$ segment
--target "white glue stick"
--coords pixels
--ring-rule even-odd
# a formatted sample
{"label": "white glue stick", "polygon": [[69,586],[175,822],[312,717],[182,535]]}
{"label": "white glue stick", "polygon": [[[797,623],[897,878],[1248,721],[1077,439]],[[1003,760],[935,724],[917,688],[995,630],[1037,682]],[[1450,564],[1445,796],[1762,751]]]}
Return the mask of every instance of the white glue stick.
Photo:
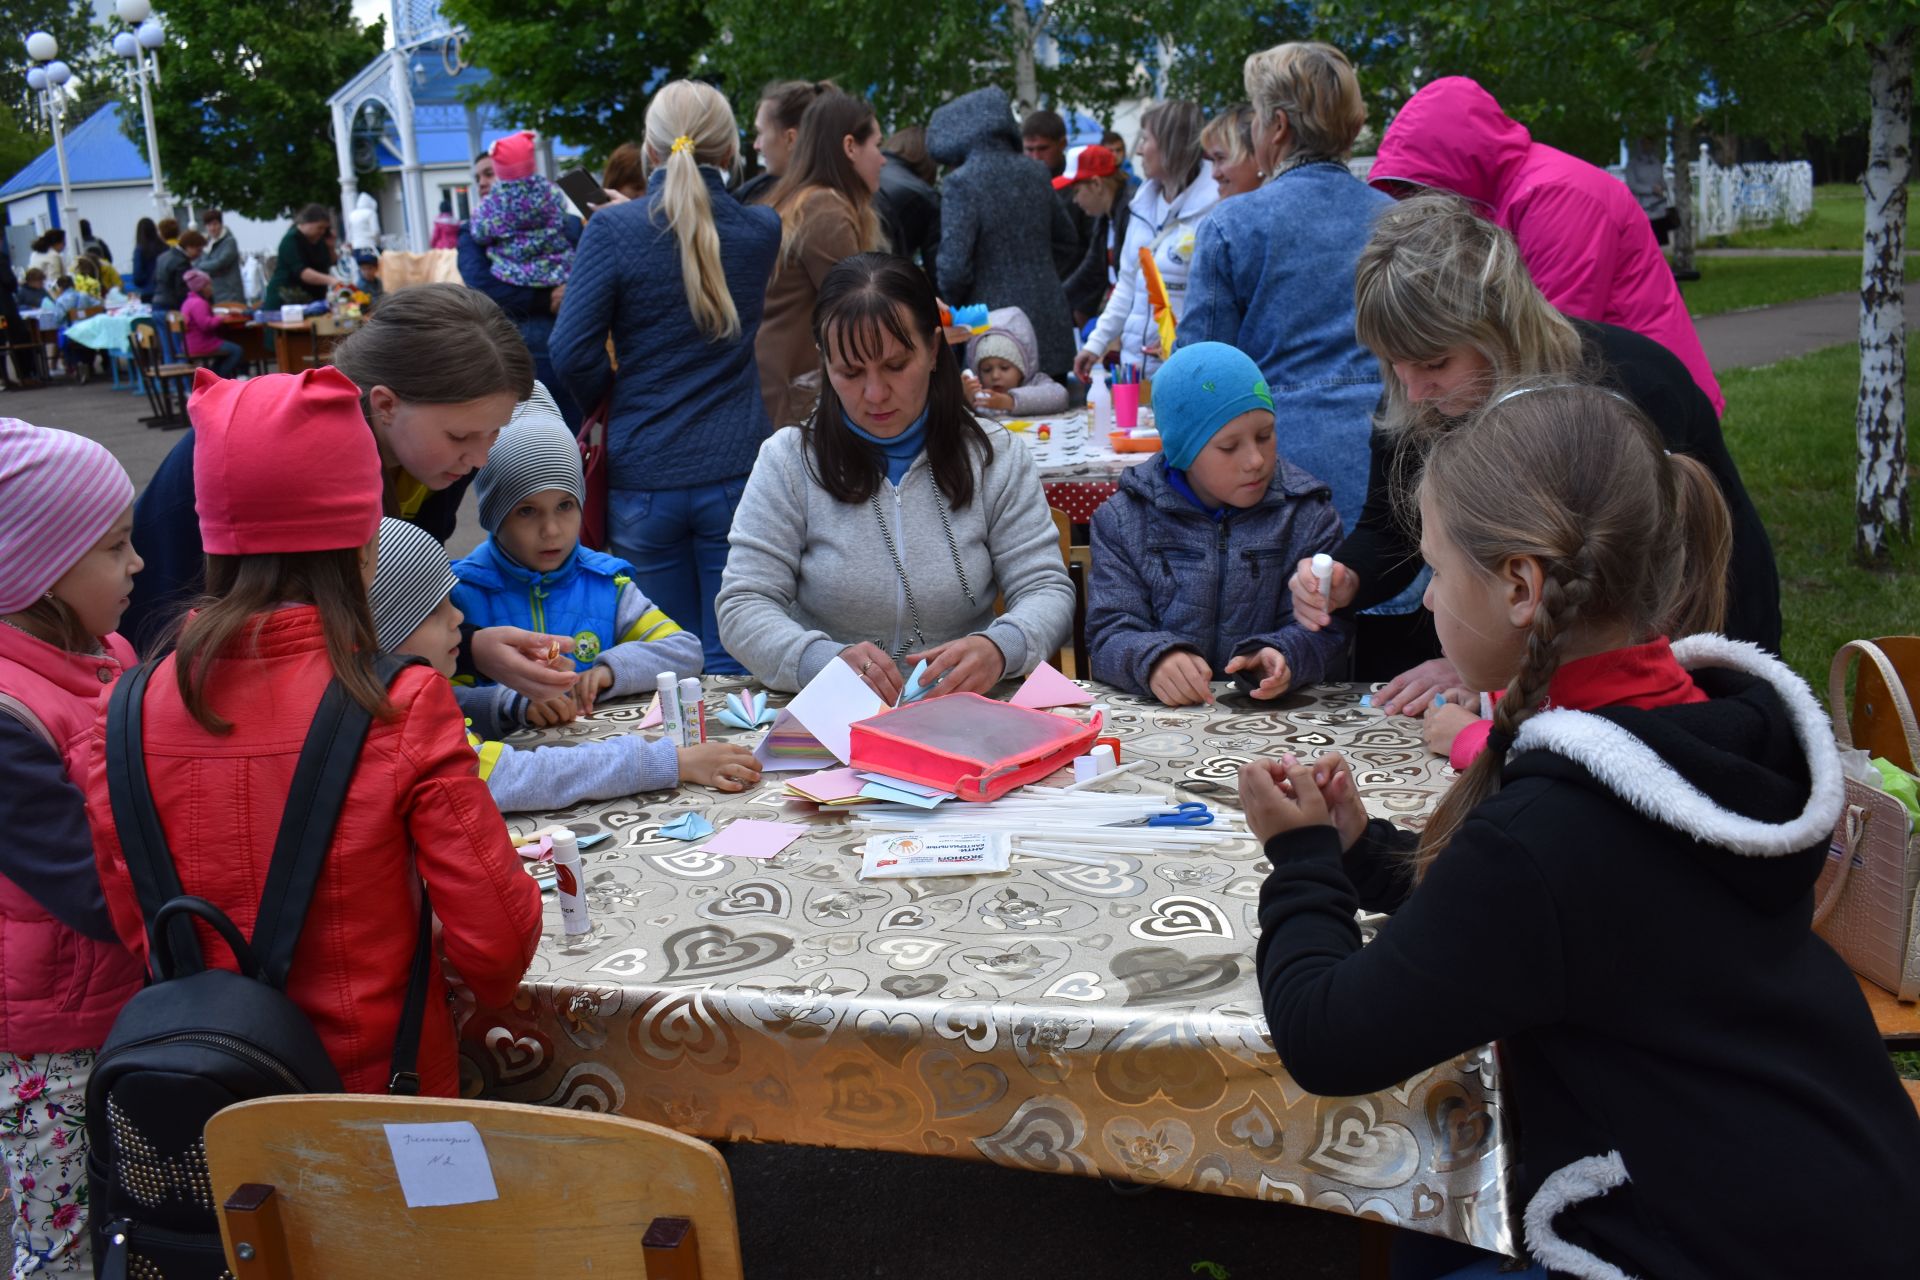
{"label": "white glue stick", "polygon": [[1319,593],[1329,612],[1332,607],[1330,592],[1334,565],[1331,555],[1323,552],[1315,554],[1312,558],[1311,567],[1317,581]]}
{"label": "white glue stick", "polygon": [[1091,754],[1096,764],[1097,773],[1103,774],[1113,771],[1117,766],[1117,758],[1113,747],[1108,744],[1102,743],[1095,746]]}
{"label": "white glue stick", "polygon": [[575,833],[568,827],[555,827],[550,832],[556,880],[556,898],[561,914],[563,932],[570,943],[590,934],[592,926],[584,890],[583,864]]}
{"label": "white glue stick", "polygon": [[704,739],[704,707],[702,686],[698,677],[687,677],[679,681],[677,688],[681,717],[681,730],[680,745],[688,747],[699,745]]}
{"label": "white glue stick", "polygon": [[656,686],[661,717],[661,727],[663,736],[676,746],[684,745],[683,730],[683,717],[676,673],[664,672],[657,676]]}

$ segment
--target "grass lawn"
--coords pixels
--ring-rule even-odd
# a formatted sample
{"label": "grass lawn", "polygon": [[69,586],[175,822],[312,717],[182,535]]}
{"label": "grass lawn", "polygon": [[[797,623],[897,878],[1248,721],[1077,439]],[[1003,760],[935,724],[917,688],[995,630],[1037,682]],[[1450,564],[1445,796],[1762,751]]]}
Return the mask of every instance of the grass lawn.
{"label": "grass lawn", "polygon": [[[1858,349],[1843,345],[1763,368],[1728,371],[1719,378],[1729,404],[1722,425],[1749,492],[1768,528],[1781,577],[1785,659],[1809,682],[1824,705],[1828,670],[1834,651],[1847,639],[1912,633],[1920,624],[1920,547],[1911,542],[1897,546],[1890,572],[1867,571],[1852,562],[1854,457],[1853,412],[1858,373]],[[1893,1054],[1897,1070],[1909,1078],[1920,1078],[1920,1053]],[[1909,370],[1920,357],[1920,338],[1909,342]],[[1910,425],[1909,460],[1919,457]],[[1909,376],[1909,404],[1915,403]]]}
{"label": "grass lawn", "polygon": [[[1680,288],[1689,312],[1697,317],[1843,292],[1858,292],[1862,265],[1858,258],[1804,257],[1759,258],[1699,258],[1695,260],[1702,279],[1681,283]],[[1908,280],[1915,279],[1916,255],[1908,255]]]}
{"label": "grass lawn", "polygon": [[[1864,198],[1858,186],[1850,183],[1820,185],[1815,188],[1812,215],[1800,226],[1781,226],[1747,229],[1728,235],[1708,237],[1701,241],[1703,247],[1728,247],[1782,249],[1858,249],[1862,241],[1864,218]],[[1910,186],[1909,197],[1912,204],[1913,190]]]}

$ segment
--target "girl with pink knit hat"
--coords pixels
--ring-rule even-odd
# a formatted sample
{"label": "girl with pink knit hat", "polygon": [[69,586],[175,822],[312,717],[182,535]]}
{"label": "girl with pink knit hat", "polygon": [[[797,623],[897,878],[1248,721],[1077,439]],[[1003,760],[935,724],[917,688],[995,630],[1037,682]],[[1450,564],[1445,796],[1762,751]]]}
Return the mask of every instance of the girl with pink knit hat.
{"label": "girl with pink knit hat", "polygon": [[0,829],[10,834],[0,845],[0,1089],[0,1157],[5,1163],[13,1276],[92,1274],[82,1191],[86,1180],[85,1089],[96,1052],[121,1007],[141,986],[141,966],[116,937],[95,865],[83,791],[92,726],[103,694],[136,657],[116,630],[141,561],[130,541],[134,487],[122,467],[103,446],[72,433],[0,420],[0,637]]}
{"label": "girl with pink knit hat", "polygon": [[490,273],[504,283],[525,287],[550,288],[567,282],[574,250],[566,235],[567,205],[556,186],[535,170],[535,135],[524,130],[498,139],[490,149],[497,178],[491,190],[474,210],[469,229],[474,241],[488,252]]}

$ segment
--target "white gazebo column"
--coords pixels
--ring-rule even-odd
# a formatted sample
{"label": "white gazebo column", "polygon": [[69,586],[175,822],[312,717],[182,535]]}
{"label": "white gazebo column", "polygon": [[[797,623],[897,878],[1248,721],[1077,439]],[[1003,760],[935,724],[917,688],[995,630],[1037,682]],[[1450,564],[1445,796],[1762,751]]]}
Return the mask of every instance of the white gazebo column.
{"label": "white gazebo column", "polygon": [[409,59],[404,51],[395,49],[388,52],[391,84],[394,98],[392,106],[401,143],[403,209],[408,249],[423,253],[429,246],[428,224],[423,171],[418,152],[414,116],[415,110],[409,77]]}
{"label": "white gazebo column", "polygon": [[333,121],[335,145],[341,193],[341,215],[343,220],[354,207],[358,194],[357,179],[353,161],[351,127],[353,116],[343,101],[335,100],[330,104]]}

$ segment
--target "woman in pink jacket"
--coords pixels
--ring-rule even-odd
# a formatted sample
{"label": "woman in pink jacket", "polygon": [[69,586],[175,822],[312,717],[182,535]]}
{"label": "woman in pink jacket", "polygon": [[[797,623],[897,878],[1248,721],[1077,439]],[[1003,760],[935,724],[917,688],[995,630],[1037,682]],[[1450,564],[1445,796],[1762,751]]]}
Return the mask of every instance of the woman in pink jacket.
{"label": "woman in pink jacket", "polygon": [[1368,179],[1373,186],[1394,196],[1409,195],[1409,187],[1440,188],[1481,204],[1491,220],[1514,234],[1530,275],[1551,304],[1568,315],[1627,328],[1661,343],[1683,362],[1720,414],[1725,402],[1680,293],[1645,215],[1626,184],[1587,162],[1533,140],[1526,127],[1507,116],[1492,95],[1469,77],[1444,77],[1424,86],[1406,103],[1385,134]]}

